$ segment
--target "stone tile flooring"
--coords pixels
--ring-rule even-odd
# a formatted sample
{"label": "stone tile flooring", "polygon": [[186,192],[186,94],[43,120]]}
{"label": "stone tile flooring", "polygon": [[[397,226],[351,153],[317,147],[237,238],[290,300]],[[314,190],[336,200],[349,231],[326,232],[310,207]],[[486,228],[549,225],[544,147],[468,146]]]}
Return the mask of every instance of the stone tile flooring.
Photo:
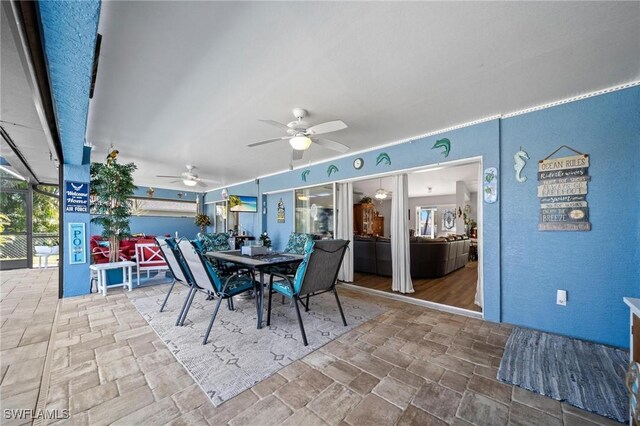
{"label": "stone tile flooring", "polygon": [[[100,425],[104,424],[241,425],[257,424],[316,425],[333,424],[354,425],[498,425],[502,424],[567,425],[618,424],[554,400],[494,380],[510,326],[491,323],[346,290],[340,291],[354,297],[382,302],[388,309],[383,315],[358,327],[216,408],[133,306],[130,299],[166,292],[167,285],[137,289],[131,292],[111,288],[107,297],[96,294],[57,301],[57,269],[3,271],[1,279],[1,364],[0,401],[3,409],[33,409],[38,398],[47,395],[46,410],[69,410],[70,419],[48,420],[48,424]],[[57,306],[58,312],[53,348],[47,348]],[[51,355],[51,372],[43,372],[47,350]],[[9,422],[3,418],[2,424],[31,423],[27,420]],[[47,390],[40,386],[49,381]]]}

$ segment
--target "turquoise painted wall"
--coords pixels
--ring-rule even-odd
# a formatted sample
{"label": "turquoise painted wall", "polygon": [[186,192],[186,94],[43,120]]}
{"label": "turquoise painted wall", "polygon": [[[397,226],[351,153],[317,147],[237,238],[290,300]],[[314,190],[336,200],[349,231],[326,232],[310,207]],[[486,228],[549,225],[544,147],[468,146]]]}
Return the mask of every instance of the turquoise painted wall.
{"label": "turquoise painted wall", "polygon": [[[622,301],[623,296],[640,297],[640,86],[503,120],[501,126],[502,192],[502,244],[501,248],[502,272],[502,319],[506,322],[628,348],[628,310]],[[536,194],[537,161],[545,158],[561,145],[567,145],[590,155],[588,194],[587,198],[592,228],[590,232],[538,232],[537,227],[540,204]],[[513,155],[522,147],[531,158],[524,171],[528,181],[519,184],[515,179]],[[556,305],[556,289],[568,290],[568,306]],[[562,150],[557,156],[573,155],[572,151]]]}

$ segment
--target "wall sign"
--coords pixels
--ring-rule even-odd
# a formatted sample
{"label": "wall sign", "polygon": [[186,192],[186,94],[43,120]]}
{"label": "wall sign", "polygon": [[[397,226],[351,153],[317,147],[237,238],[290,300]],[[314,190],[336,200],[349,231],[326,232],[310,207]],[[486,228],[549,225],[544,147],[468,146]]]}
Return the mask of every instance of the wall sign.
{"label": "wall sign", "polygon": [[70,213],[89,213],[89,184],[86,182],[78,182],[66,181],[65,186],[65,212]]}
{"label": "wall sign", "polygon": [[85,223],[69,223],[69,263],[72,264],[83,264],[87,262],[86,248],[86,244]]}
{"label": "wall sign", "polygon": [[493,167],[485,169],[483,177],[483,194],[485,202],[491,204],[497,202],[497,195],[498,175],[497,168]]}
{"label": "wall sign", "polygon": [[[588,174],[589,156],[563,145],[538,164],[538,182],[537,195],[540,200],[540,213],[538,231],[589,231],[591,227],[589,220],[589,214],[588,203],[586,199],[590,178]],[[563,147],[575,151],[577,155],[559,158],[549,158]]]}
{"label": "wall sign", "polygon": [[277,206],[277,223],[285,223],[285,209],[284,204],[282,200],[282,198],[279,199]]}

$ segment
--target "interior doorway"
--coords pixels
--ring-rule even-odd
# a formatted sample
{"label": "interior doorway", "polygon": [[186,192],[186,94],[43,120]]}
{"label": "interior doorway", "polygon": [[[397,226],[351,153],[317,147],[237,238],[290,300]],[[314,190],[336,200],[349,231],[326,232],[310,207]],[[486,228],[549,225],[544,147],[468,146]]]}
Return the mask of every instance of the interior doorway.
{"label": "interior doorway", "polygon": [[[409,209],[407,213],[410,231],[409,252],[414,293],[401,294],[408,297],[475,312],[482,313],[482,286],[478,284],[481,271],[479,267],[480,249],[478,225],[481,221],[481,160],[474,160],[469,162],[411,170],[408,174]],[[392,291],[392,272],[390,221],[393,192],[389,191],[392,185],[392,175],[380,178],[364,179],[353,183],[354,191],[354,285],[383,292],[400,294]]]}

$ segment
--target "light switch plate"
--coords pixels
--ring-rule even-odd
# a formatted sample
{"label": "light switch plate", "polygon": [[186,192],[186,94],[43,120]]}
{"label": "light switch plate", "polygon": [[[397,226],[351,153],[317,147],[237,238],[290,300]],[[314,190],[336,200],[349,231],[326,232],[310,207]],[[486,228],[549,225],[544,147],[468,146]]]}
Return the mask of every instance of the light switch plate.
{"label": "light switch plate", "polygon": [[567,291],[565,290],[557,290],[557,304],[559,305],[566,306],[567,302]]}

